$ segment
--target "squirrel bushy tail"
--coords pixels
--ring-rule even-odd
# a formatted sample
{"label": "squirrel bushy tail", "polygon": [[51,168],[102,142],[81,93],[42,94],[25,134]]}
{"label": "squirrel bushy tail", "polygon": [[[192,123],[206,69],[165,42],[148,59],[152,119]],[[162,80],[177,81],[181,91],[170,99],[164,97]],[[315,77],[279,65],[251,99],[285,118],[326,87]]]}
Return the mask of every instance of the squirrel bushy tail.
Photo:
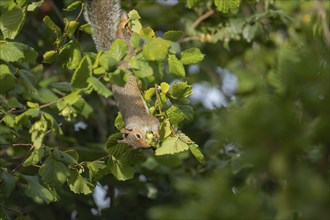
{"label": "squirrel bushy tail", "polygon": [[[146,148],[151,146],[150,141],[156,141],[159,136],[159,122],[157,118],[149,114],[144,100],[141,95],[137,82],[137,80],[133,74],[129,74],[128,81],[123,87],[116,85],[112,85],[112,90],[119,109],[123,117],[125,124],[125,128],[121,130],[124,139],[119,142],[121,143],[125,143],[135,148]],[[127,21],[127,13],[121,9],[120,0],[87,0],[85,14],[85,18],[91,26],[93,31],[93,39],[98,51],[104,51],[108,50],[115,39],[119,38],[127,42],[130,50],[132,49],[129,44],[130,32],[126,27]],[[151,133],[153,136],[153,140],[149,140],[147,137]],[[134,54],[134,51],[128,51],[130,52]]]}
{"label": "squirrel bushy tail", "polygon": [[95,43],[96,47],[98,51],[105,51],[109,49],[112,43],[117,37],[117,29],[121,19],[124,16],[126,16],[126,12],[121,9],[120,0],[87,0],[86,3],[85,18],[91,26],[93,30],[93,39]]}

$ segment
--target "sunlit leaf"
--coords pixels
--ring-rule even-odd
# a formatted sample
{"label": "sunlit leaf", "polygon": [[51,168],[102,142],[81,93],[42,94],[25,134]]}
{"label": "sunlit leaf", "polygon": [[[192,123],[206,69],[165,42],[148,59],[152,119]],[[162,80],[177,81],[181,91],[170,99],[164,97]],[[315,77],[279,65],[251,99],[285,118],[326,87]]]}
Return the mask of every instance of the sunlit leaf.
{"label": "sunlit leaf", "polygon": [[192,48],[190,49],[185,50],[181,53],[181,57],[180,61],[185,65],[191,64],[195,64],[203,60],[205,55],[201,53],[199,49],[197,48]]}
{"label": "sunlit leaf", "polygon": [[144,46],[143,53],[144,57],[148,60],[153,61],[163,61],[165,60],[168,53],[169,45],[170,44],[166,41],[160,38],[156,38],[152,40],[149,43]]}
{"label": "sunlit leaf", "polygon": [[93,184],[89,182],[78,173],[78,171],[74,170],[70,170],[68,181],[67,181],[71,191],[78,194],[84,194],[86,195],[92,193],[94,186]]}
{"label": "sunlit leaf", "polygon": [[7,38],[12,39],[13,39],[17,36],[23,25],[25,20],[26,13],[23,9],[18,6],[17,6],[10,10],[8,10],[2,11],[1,15],[0,24],[0,29],[5,39]]}
{"label": "sunlit leaf", "polygon": [[87,81],[92,87],[95,91],[106,98],[107,98],[113,95],[111,91],[100,81],[96,78],[94,77],[90,77]]}
{"label": "sunlit leaf", "polygon": [[75,71],[72,77],[71,82],[71,86],[75,88],[84,88],[88,86],[87,79],[91,76],[92,72],[92,64],[90,59],[86,54],[81,61],[78,67]]}
{"label": "sunlit leaf", "polygon": [[185,151],[189,149],[189,146],[178,138],[179,137],[170,137],[166,138],[160,147],[156,149],[155,154],[159,156],[160,155],[173,154],[179,153]]}
{"label": "sunlit leaf", "polygon": [[214,0],[214,3],[220,12],[227,13],[238,8],[240,5],[240,0]]}
{"label": "sunlit leaf", "polygon": [[185,70],[182,62],[180,60],[179,61],[175,55],[169,55],[168,60],[169,68],[169,72],[174,75],[181,77],[185,77]]}

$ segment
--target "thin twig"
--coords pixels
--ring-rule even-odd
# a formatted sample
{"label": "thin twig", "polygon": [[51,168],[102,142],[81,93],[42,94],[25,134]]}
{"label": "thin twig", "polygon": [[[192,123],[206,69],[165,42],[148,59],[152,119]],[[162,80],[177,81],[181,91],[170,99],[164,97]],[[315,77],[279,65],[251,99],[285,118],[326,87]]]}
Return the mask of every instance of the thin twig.
{"label": "thin twig", "polygon": [[79,13],[75,20],[76,21],[78,21],[82,14],[84,10],[84,4],[83,4]]}
{"label": "thin twig", "polygon": [[31,147],[34,145],[30,144],[19,143],[17,144],[12,144],[13,147],[20,146],[27,146]]}
{"label": "thin twig", "polygon": [[23,214],[21,212],[8,207],[0,203],[0,206],[3,207],[3,208],[18,214],[21,215]]}
{"label": "thin twig", "polygon": [[202,15],[197,19],[195,21],[193,24],[193,28],[196,28],[200,23],[214,14],[214,10],[212,9],[210,9],[210,10],[206,12],[206,13]]}
{"label": "thin twig", "polygon": [[35,147],[31,147],[29,151],[25,157],[21,162],[21,163],[16,166],[10,173],[11,174],[12,174],[17,171],[20,167],[22,167],[23,164],[30,155],[34,148]]}
{"label": "thin twig", "polygon": [[39,108],[42,109],[52,105],[56,103],[58,103],[56,102],[62,99],[61,97],[60,99],[50,102],[40,106]]}
{"label": "thin twig", "polygon": [[190,37],[186,37],[180,40],[179,39],[179,43],[183,43],[191,41],[197,40],[201,39],[197,36],[188,36]]}

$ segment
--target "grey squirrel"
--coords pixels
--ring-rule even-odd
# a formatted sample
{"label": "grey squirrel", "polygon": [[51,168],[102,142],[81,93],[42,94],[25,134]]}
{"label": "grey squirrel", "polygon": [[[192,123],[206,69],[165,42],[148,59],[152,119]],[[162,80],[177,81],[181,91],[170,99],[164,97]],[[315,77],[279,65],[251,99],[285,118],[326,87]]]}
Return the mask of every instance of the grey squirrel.
{"label": "grey squirrel", "polygon": [[[123,140],[120,140],[119,143],[125,143],[135,148],[144,148],[151,147],[151,141],[156,141],[159,137],[159,122],[157,118],[148,113],[148,109],[139,89],[136,78],[133,74],[129,74],[127,83],[122,87],[116,85],[112,85],[112,90],[119,109],[123,117],[126,126],[120,131],[123,135]],[[127,27],[127,23],[128,21],[126,12],[121,9],[120,0],[86,0],[86,9],[84,14],[85,18],[92,28],[93,32],[93,39],[98,51],[104,51],[108,50],[115,39],[119,38],[125,40],[129,45],[130,31]],[[147,136],[152,133],[152,140]]]}

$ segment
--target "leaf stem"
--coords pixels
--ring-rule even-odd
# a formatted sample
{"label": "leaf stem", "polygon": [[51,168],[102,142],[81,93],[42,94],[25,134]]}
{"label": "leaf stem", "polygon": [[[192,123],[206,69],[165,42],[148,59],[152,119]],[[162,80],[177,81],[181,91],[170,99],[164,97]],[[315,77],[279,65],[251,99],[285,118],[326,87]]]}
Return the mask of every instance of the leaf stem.
{"label": "leaf stem", "polygon": [[153,86],[155,87],[155,91],[157,103],[158,108],[159,112],[159,114],[162,114],[162,112],[160,104],[161,104],[158,91],[158,85],[156,84]]}
{"label": "leaf stem", "polygon": [[9,173],[12,174],[18,170],[18,169],[22,167],[23,164],[30,155],[34,148],[33,146],[32,146],[27,154],[23,160]]}

